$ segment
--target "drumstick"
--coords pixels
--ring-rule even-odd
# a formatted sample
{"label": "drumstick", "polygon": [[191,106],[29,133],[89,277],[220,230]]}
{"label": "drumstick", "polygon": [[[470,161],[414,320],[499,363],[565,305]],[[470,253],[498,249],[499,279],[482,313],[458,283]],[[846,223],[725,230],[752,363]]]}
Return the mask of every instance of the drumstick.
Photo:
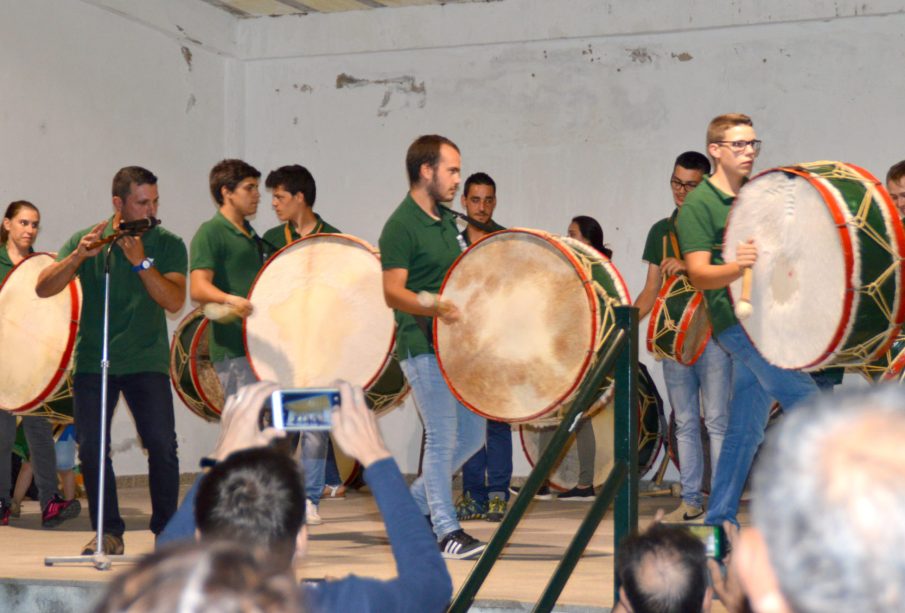
{"label": "drumstick", "polygon": [[232,322],[239,317],[237,310],[233,305],[222,303],[215,303],[211,302],[205,304],[202,309],[204,316],[209,320],[224,324]]}
{"label": "drumstick", "polygon": [[753,272],[751,267],[746,267],[743,272],[741,296],[739,301],[735,306],[735,312],[736,316],[739,320],[743,320],[749,317],[753,311],[751,300],[751,293]]}

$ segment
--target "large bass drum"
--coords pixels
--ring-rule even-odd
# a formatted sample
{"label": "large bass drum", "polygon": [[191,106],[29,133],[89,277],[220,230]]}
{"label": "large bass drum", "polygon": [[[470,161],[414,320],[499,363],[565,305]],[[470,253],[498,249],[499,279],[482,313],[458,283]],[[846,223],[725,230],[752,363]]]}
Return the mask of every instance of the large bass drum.
{"label": "large bass drum", "polygon": [[0,286],[0,365],[0,409],[16,413],[41,415],[62,423],[72,421],[72,400],[70,370],[76,341],[81,304],[81,289],[77,279],[70,282],[64,290],[49,298],[39,298],[35,291],[39,273],[54,262],[54,257],[47,253],[34,253],[13,268]]}
{"label": "large bass drum", "polygon": [[[759,251],[753,270],[751,301],[753,313],[740,324],[765,359],[782,368],[815,370],[832,366],[856,366],[876,360],[894,340],[905,319],[905,303],[901,294],[905,259],[905,231],[887,193],[870,173],[856,166],[839,162],[823,161],[767,170],[744,185],[730,212],[725,235],[723,254],[726,261],[735,261],[737,244],[753,239]],[[729,286],[734,302],[741,296],[741,279]]]}
{"label": "large bass drum", "polygon": [[401,402],[407,388],[398,366],[391,358],[395,332],[393,312],[384,302],[381,267],[378,252],[363,240],[345,234],[318,234],[305,237],[281,249],[261,269],[249,293],[255,311],[244,321],[244,337],[249,361],[258,379],[275,381],[284,387],[327,387],[339,378],[374,391],[370,398],[379,412],[386,412]]}
{"label": "large bass drum", "polygon": [[[451,265],[441,289],[442,297],[458,306],[463,318],[450,326],[435,318],[434,326],[435,346],[440,369],[454,395],[469,409],[500,422],[529,422],[556,412],[569,402],[595,362],[597,351],[612,340],[615,329],[614,306],[631,304],[629,294],[620,274],[612,263],[594,249],[571,239],[529,229],[513,229],[494,233],[473,244]],[[610,379],[600,392],[605,396]]]}

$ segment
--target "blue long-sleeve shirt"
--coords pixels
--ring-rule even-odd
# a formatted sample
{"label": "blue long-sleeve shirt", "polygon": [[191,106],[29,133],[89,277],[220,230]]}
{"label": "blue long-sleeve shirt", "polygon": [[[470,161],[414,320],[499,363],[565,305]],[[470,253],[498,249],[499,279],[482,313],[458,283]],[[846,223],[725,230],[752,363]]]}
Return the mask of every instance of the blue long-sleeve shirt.
{"label": "blue long-sleeve shirt", "polygon": [[[389,580],[380,580],[352,575],[339,580],[301,586],[306,606],[314,612],[417,612],[444,611],[450,600],[452,589],[451,580],[432,533],[409,492],[406,484],[393,458],[387,458],[374,463],[365,470],[364,477],[371,489],[383,518],[397,567],[397,578]],[[201,478],[200,476],[186,495],[176,513],[158,538],[158,547],[175,541],[195,538],[194,501]]]}

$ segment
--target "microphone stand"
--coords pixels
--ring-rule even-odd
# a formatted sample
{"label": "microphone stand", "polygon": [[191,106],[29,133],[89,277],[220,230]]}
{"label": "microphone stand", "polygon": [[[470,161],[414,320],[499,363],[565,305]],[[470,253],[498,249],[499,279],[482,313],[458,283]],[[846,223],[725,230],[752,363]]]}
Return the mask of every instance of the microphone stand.
{"label": "microphone stand", "polygon": [[97,513],[97,549],[93,555],[46,557],[44,561],[45,566],[52,566],[56,564],[93,564],[97,570],[110,570],[112,562],[136,563],[142,556],[107,555],[104,550],[103,534],[104,519],[106,446],[107,436],[107,420],[108,404],[107,400],[109,361],[110,275],[110,265],[113,248],[118,241],[125,236],[135,234],[130,232],[120,234],[112,240],[104,255],[104,278],[105,284],[101,368],[101,393],[99,467]]}

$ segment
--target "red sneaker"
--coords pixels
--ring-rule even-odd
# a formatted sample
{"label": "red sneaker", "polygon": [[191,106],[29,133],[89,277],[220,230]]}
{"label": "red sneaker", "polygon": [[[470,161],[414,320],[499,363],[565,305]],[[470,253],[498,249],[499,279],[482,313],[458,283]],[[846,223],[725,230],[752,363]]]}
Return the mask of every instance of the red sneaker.
{"label": "red sneaker", "polygon": [[59,494],[55,494],[53,498],[45,505],[42,515],[42,526],[45,528],[51,528],[57,526],[66,520],[75,518],[80,514],[81,508],[80,502],[75,499],[68,501],[63,499]]}
{"label": "red sneaker", "polygon": [[0,526],[5,526],[9,524],[9,520],[11,512],[10,505],[6,502],[0,499]]}

